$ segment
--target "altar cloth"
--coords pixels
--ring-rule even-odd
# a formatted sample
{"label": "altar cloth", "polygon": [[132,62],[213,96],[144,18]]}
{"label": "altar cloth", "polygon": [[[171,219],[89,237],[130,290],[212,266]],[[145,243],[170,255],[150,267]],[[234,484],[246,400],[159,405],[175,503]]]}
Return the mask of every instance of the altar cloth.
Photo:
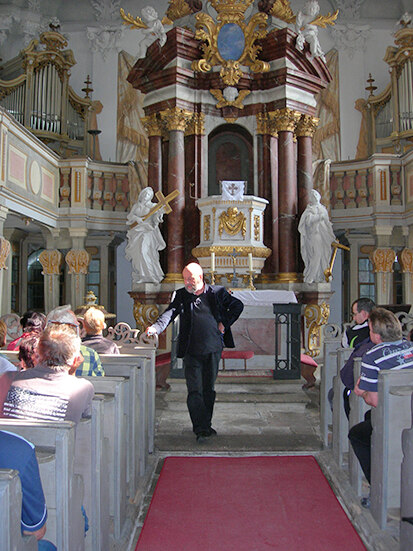
{"label": "altar cloth", "polygon": [[233,290],[232,295],[242,301],[245,306],[272,306],[273,303],[279,304],[292,303],[297,303],[297,299],[295,294],[293,291],[281,290],[257,290],[253,291],[249,290]]}

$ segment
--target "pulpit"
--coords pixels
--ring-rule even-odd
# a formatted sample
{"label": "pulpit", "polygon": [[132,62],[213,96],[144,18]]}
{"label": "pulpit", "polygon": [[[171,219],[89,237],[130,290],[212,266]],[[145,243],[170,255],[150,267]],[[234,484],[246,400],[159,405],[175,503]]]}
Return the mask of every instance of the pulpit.
{"label": "pulpit", "polygon": [[263,244],[264,217],[264,211],[268,203],[266,199],[253,196],[243,196],[243,200],[223,200],[221,196],[215,195],[197,200],[197,205],[200,211],[200,225],[201,243],[192,251],[206,273],[211,275],[215,283],[232,285],[235,274],[242,282],[240,286],[248,287],[251,273],[258,275],[261,271],[267,258],[272,251]]}

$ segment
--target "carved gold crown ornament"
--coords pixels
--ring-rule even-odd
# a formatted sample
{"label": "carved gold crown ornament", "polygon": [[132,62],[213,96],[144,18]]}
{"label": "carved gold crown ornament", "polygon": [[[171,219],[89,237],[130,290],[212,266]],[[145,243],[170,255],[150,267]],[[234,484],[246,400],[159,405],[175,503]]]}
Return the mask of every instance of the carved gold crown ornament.
{"label": "carved gold crown ornament", "polygon": [[267,33],[267,15],[263,13],[256,13],[249,19],[248,23],[244,20],[246,11],[254,0],[211,0],[211,5],[217,11],[216,21],[209,15],[203,12],[196,14],[196,29],[195,37],[203,42],[202,46],[203,58],[192,62],[192,69],[197,72],[208,72],[215,66],[221,66],[220,75],[225,85],[233,86],[238,83],[243,73],[241,66],[248,66],[252,72],[268,72],[270,67],[267,62],[259,60],[257,56],[261,48],[256,41],[265,37]]}

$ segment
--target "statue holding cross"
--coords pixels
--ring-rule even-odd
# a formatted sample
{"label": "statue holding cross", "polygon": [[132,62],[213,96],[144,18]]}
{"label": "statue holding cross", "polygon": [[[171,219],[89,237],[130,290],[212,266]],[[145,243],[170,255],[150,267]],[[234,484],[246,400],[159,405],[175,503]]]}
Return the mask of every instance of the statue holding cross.
{"label": "statue holding cross", "polygon": [[159,203],[152,202],[154,194],[152,187],[146,187],[140,193],[137,201],[133,206],[127,218],[127,223],[129,227],[127,234],[128,243],[125,250],[126,258],[132,262],[133,270],[132,277],[133,283],[137,284],[144,283],[160,283],[164,277],[164,273],[161,267],[159,259],[159,251],[164,249],[166,245],[159,228],[159,224],[163,221],[163,215],[172,212],[169,202],[179,195],[179,191],[175,190],[166,197],[159,191],[155,194]]}

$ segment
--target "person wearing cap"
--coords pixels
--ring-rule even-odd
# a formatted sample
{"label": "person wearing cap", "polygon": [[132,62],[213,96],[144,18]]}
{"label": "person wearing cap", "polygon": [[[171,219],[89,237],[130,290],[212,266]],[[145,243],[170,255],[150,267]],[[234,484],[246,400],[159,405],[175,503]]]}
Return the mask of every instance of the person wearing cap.
{"label": "person wearing cap", "polygon": [[[104,376],[105,374],[98,353],[90,347],[80,344],[80,353],[84,360],[80,362],[76,369],[76,376]],[[46,318],[46,325],[52,324],[67,325],[78,337],[80,333],[80,325],[78,320],[70,305],[65,305],[56,308],[49,312]]]}
{"label": "person wearing cap", "polygon": [[106,326],[104,313],[99,309],[91,306],[85,313],[83,319],[83,328],[86,334],[82,339],[83,344],[93,349],[100,354],[119,354],[119,348],[114,342],[104,337],[102,333]]}

